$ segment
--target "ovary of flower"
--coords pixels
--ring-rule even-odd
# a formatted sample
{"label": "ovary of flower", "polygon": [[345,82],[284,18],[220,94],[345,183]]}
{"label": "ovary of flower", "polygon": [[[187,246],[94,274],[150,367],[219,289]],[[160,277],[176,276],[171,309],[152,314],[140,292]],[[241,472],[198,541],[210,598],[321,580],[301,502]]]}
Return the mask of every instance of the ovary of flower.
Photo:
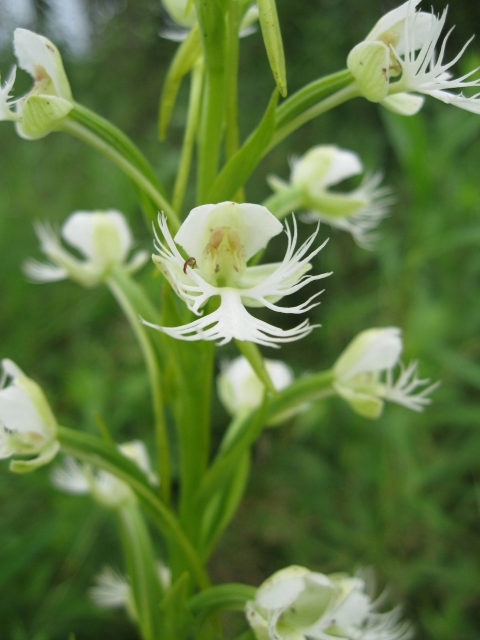
{"label": "ovary of flower", "polygon": [[58,429],[56,420],[41,388],[32,380],[25,375],[11,360],[5,359],[2,362],[2,374],[0,378],[0,459],[16,456],[34,456],[27,460],[13,460],[10,466],[11,470],[17,472],[28,472],[48,463],[55,457],[59,450],[59,444],[56,438]]}
{"label": "ovary of flower", "polygon": [[34,80],[34,84],[30,92],[20,98],[13,100],[9,98],[15,79],[15,67],[12,71],[5,85],[0,90],[0,120],[10,120],[15,121],[18,134],[22,137],[28,139],[35,139],[44,136],[57,127],[60,121],[68,115],[74,105],[69,83],[63,67],[62,59],[55,45],[49,39],[25,29],[16,29],[14,33],[14,48],[19,67],[30,74]]}
{"label": "ovary of flower", "polygon": [[[306,320],[293,329],[283,330],[253,317],[244,306],[265,307],[281,313],[304,313],[318,304],[312,301],[322,292],[316,293],[305,302],[294,307],[280,307],[274,303],[283,297],[294,293],[313,281],[326,277],[329,273],[312,276],[304,275],[311,267],[310,262],[326,243],[309,252],[318,232],[318,228],[296,251],[297,227],[294,219],[293,233],[287,223],[285,228],[288,244],[285,256],[281,263],[247,267],[247,261],[268,243],[270,239],[282,231],[282,225],[266,208],[259,205],[226,202],[215,205],[203,205],[192,210],[175,237],[175,241],[171,236],[164,216],[159,216],[159,225],[165,244],[157,235],[155,245],[159,255],[153,255],[153,260],[178,294],[195,314],[200,315],[205,304],[211,297],[220,296],[220,306],[213,312],[183,326],[171,328],[144,323],[175,338],[186,340],[216,340],[221,346],[233,339],[248,341],[267,346],[278,347],[278,343],[288,342],[302,338],[311,332],[314,327]],[[181,255],[175,243],[180,244],[191,257],[195,258],[195,267]]]}
{"label": "ovary of flower", "polygon": [[359,187],[349,192],[333,191],[329,188],[348,178],[361,174],[364,170],[363,165],[358,155],[352,151],[341,149],[334,145],[319,145],[312,148],[300,158],[292,160],[291,185],[287,185],[276,179],[270,179],[271,186],[276,190],[291,189],[298,193],[300,206],[309,212],[302,216],[303,221],[312,222],[321,221],[350,233],[361,248],[371,249],[377,237],[374,230],[382,219],[388,215],[390,206],[393,202],[388,187],[379,187],[382,177],[380,173],[365,176]]}
{"label": "ovary of flower", "polygon": [[[89,494],[98,502],[104,506],[114,509],[120,508],[124,505],[135,500],[134,494],[127,484],[108,472],[101,470],[95,470],[89,465],[79,463],[71,457],[65,457],[63,465],[54,469],[51,476],[52,482],[57,488],[68,493],[79,495]],[[118,450],[128,458],[137,464],[151,483],[157,483],[156,477],[152,472],[146,446],[140,441],[136,440],[119,445]]]}
{"label": "ovary of flower", "polygon": [[[432,400],[427,396],[439,386],[439,382],[429,385],[429,379],[422,380],[417,377],[417,362],[412,362],[406,368],[400,362],[400,356],[403,349],[401,330],[395,327],[368,329],[354,338],[337,360],[332,370],[335,378],[333,387],[337,393],[347,401],[355,412],[367,418],[377,418],[382,412],[385,400],[399,404],[415,411],[422,411],[424,406],[430,404]],[[396,382],[394,381],[393,370],[400,363],[401,372]],[[418,392],[419,387],[424,387],[422,391]]]}
{"label": "ovary of flower", "polygon": [[[261,405],[264,394],[265,387],[256,375],[248,360],[243,356],[239,356],[230,362],[223,365],[217,380],[217,386],[219,398],[226,409],[231,415],[236,415],[244,411],[252,411]],[[284,362],[277,360],[264,359],[265,367],[275,388],[279,391],[291,384],[294,378],[291,368]]]}
{"label": "ovary of flower", "polygon": [[325,575],[299,566],[291,566],[275,573],[258,588],[255,599],[247,602],[245,610],[247,619],[255,635],[258,640],[304,640],[308,638],[319,640],[330,640],[338,637],[350,640],[406,640],[412,637],[412,628],[407,622],[400,622],[400,612],[398,608],[386,613],[376,612],[381,600],[373,601],[369,595],[369,585],[360,577],[351,577],[344,574]]}
{"label": "ovary of flower", "polygon": [[40,242],[40,248],[51,262],[45,264],[31,258],[24,263],[23,270],[30,279],[38,283],[56,281],[69,278],[86,287],[93,287],[106,280],[114,267],[119,267],[130,273],[137,270],[146,262],[148,255],[145,251],[136,252],[127,264],[126,259],[133,245],[133,238],[129,227],[123,215],[117,211],[112,210],[101,212],[92,212],[80,211],[72,213],[61,228],[61,237],[84,256],[86,260],[80,260],[63,247],[57,234],[50,225],[38,222],[34,227]]}
{"label": "ovary of flower", "polygon": [[[480,79],[468,80],[477,70],[472,71],[457,79],[452,79],[450,72],[451,67],[458,62],[471,40],[469,40],[454,59],[447,63],[444,62],[445,52],[450,30],[437,51],[437,48],[446,19],[447,9],[439,16],[415,10],[421,0],[410,0],[381,19],[363,42],[358,45],[351,51],[347,60],[347,64],[365,97],[403,115],[412,115],[418,112],[423,105],[424,97],[415,94],[429,95],[442,101],[476,113],[480,113],[480,100],[479,96],[466,97],[461,93],[451,93],[451,90],[480,86]],[[389,80],[401,74],[400,79],[393,83]]]}

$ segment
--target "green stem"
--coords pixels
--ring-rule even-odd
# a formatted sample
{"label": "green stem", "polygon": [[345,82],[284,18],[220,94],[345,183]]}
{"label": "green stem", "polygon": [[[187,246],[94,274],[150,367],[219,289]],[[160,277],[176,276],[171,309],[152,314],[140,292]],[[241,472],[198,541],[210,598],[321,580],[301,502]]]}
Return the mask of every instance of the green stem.
{"label": "green stem", "polygon": [[277,107],[276,114],[276,125],[277,129],[281,127],[310,107],[334,92],[342,89],[354,80],[349,70],[346,69],[339,72],[323,77],[312,82],[305,86],[285,100]]}
{"label": "green stem", "polygon": [[209,577],[201,563],[197,554],[172,511],[158,499],[154,492],[147,482],[144,475],[136,465],[109,445],[91,435],[71,429],[60,427],[58,431],[58,439],[60,443],[62,453],[75,457],[86,463],[102,469],[114,475],[128,484],[136,494],[143,505],[148,511],[160,530],[180,549],[187,565],[198,585],[203,589],[210,586]]}
{"label": "green stem", "polygon": [[203,60],[200,59],[194,66],[192,71],[188,114],[179,167],[174,188],[172,204],[176,211],[180,212],[184,197],[190,171],[193,149],[197,132],[201,101],[204,69]]}
{"label": "green stem", "polygon": [[212,68],[207,70],[207,74],[203,102],[201,125],[199,133],[198,148],[197,204],[205,204],[208,200],[208,195],[217,174],[218,168],[224,117],[225,81],[223,69]]}
{"label": "green stem", "polygon": [[156,355],[147,334],[145,327],[139,320],[138,312],[133,306],[122,285],[122,276],[114,272],[111,277],[107,280],[107,284],[126,316],[136,337],[143,355],[148,374],[155,418],[155,429],[158,461],[160,476],[160,490],[163,500],[168,504],[170,500],[170,489],[171,485],[170,470],[169,444],[163,406],[163,398],[160,371]]}
{"label": "green stem", "polygon": [[227,583],[219,585],[213,586],[191,597],[188,601],[188,606],[192,613],[196,615],[206,610],[210,611],[215,611],[243,607],[248,600],[254,600],[257,589],[255,587],[241,583]]}
{"label": "green stem", "polygon": [[175,231],[180,227],[180,222],[174,210],[151,179],[141,170],[126,156],[108,142],[85,126],[67,116],[62,124],[62,130],[67,132],[93,147],[115,163],[152,201],[159,211],[163,211],[167,215],[170,227]]}
{"label": "green stem", "polygon": [[293,186],[289,186],[269,196],[262,204],[264,206],[279,219],[282,219],[297,209],[303,208],[303,191],[301,187]]}
{"label": "green stem", "polygon": [[336,394],[331,386],[335,376],[331,370],[326,370],[304,378],[299,378],[279,393],[277,397],[271,399],[267,408],[267,421],[273,421],[284,413],[300,406],[303,404],[321,399]]}
{"label": "green stem", "polygon": [[162,596],[162,588],[156,568],[156,561],[148,529],[137,503],[133,502],[118,509],[117,514],[127,569],[133,594],[135,606],[135,614],[144,640],[158,640],[161,632],[161,619],[158,605]]}
{"label": "green stem", "polygon": [[360,95],[358,88],[355,83],[352,83],[316,104],[300,114],[284,125],[278,128],[265,152],[266,153],[275,147],[284,139],[296,130],[306,123],[320,115],[351,99]]}

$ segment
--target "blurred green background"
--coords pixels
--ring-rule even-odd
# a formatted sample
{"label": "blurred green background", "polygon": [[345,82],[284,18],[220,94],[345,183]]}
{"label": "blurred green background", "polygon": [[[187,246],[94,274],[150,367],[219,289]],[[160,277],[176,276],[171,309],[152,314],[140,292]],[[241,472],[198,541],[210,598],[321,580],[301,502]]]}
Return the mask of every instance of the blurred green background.
{"label": "blurred green background", "polygon": [[[326,282],[321,306],[309,315],[324,326],[305,339],[267,356],[285,358],[298,373],[328,368],[357,331],[376,326],[398,325],[404,330],[406,357],[421,359],[420,374],[443,381],[432,406],[421,415],[390,405],[379,420],[371,422],[356,416],[339,398],[317,405],[298,420],[263,434],[254,450],[252,476],[245,501],[211,561],[213,580],[258,584],[275,570],[295,562],[323,572],[351,571],[360,566],[374,566],[380,587],[389,584],[393,602],[401,601],[421,640],[473,640],[480,636],[480,169],[480,117],[431,100],[415,118],[401,118],[357,99],[302,128],[267,157],[247,186],[248,201],[260,202],[270,193],[264,178],[269,172],[288,177],[288,159],[319,143],[334,143],[359,153],[369,170],[382,169],[397,198],[390,217],[381,224],[381,237],[374,253],[358,249],[349,235],[322,227],[321,237],[332,237],[314,266],[335,272]],[[127,325],[106,289],[84,290],[70,282],[37,286],[27,283],[19,268],[26,256],[40,256],[31,223],[37,219],[61,223],[74,209],[118,208],[127,214],[141,246],[150,248],[150,239],[127,179],[103,157],[62,133],[34,142],[20,140],[8,122],[0,128],[1,356],[13,358],[30,376],[42,383],[62,425],[96,432],[94,413],[99,412],[120,441],[139,436],[151,443],[148,387],[140,355]],[[6,461],[0,466],[0,640],[65,640],[72,630],[78,640],[137,638],[124,613],[98,610],[85,595],[102,563],[123,567],[112,518],[85,497],[68,497],[51,489],[48,468],[26,477],[9,474]],[[39,1],[35,4],[1,0],[1,73],[5,76],[13,59],[9,36],[20,19],[59,44],[76,99],[113,121],[134,139],[151,160],[168,189],[172,188],[186,110],[188,82],[183,86],[166,143],[156,139],[157,98],[176,45],[158,36],[166,20],[159,0]],[[396,2],[373,0],[277,0],[285,43],[290,92],[324,74],[344,68],[347,53]],[[240,110],[242,136],[247,135],[261,116],[273,84],[259,32],[241,41]],[[450,9],[449,24],[457,26],[448,43],[451,57],[480,25],[480,4],[457,0]],[[475,40],[456,71],[464,72],[476,66],[480,51]],[[159,284],[148,265],[139,276],[156,298]],[[224,430],[228,418],[215,398],[215,438]],[[242,617],[233,615],[225,621],[230,634],[241,631]],[[61,12],[68,5],[77,12],[73,23]],[[21,72],[17,87],[27,89],[31,81]],[[233,347],[218,349],[219,358],[235,355]]]}

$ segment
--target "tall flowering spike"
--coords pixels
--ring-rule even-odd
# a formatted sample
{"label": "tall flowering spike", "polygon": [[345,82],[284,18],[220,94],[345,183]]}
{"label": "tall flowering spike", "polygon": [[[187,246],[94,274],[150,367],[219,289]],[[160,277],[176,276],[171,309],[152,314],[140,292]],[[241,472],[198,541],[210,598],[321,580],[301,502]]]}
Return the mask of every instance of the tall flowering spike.
{"label": "tall flowering spike", "polygon": [[[89,465],[79,463],[71,457],[65,457],[63,465],[54,469],[51,476],[52,482],[57,488],[68,493],[79,495],[90,494],[97,502],[110,509],[117,509],[135,500],[135,496],[128,485],[111,474],[102,470],[95,470]],[[147,450],[143,442],[136,440],[119,445],[118,449],[124,455],[135,462],[144,473],[152,484],[159,483],[151,469]]]}
{"label": "tall flowering spike", "polygon": [[412,628],[408,623],[400,621],[400,612],[398,608],[386,613],[377,613],[379,601],[371,601],[369,586],[364,579],[343,574],[335,574],[327,575],[311,571],[301,566],[291,566],[275,573],[258,588],[255,599],[246,603],[246,616],[257,640],[305,640],[309,638],[317,640],[326,640],[333,637],[348,640],[407,640],[413,637]]}
{"label": "tall flowering spike", "polygon": [[31,459],[16,459],[11,461],[10,466],[11,471],[22,473],[32,471],[41,466],[49,463],[58,452],[60,446],[57,440],[58,424],[41,388],[21,371],[15,363],[5,358],[2,362],[2,374],[0,380],[0,459],[19,456],[25,456]]}
{"label": "tall flowering spike", "polygon": [[[265,388],[263,384],[256,375],[248,360],[244,356],[239,356],[230,362],[223,364],[221,372],[217,379],[217,387],[220,400],[229,413],[234,416],[246,411],[254,410],[262,404]],[[290,367],[283,361],[264,359],[266,369],[275,388],[279,391],[293,382],[294,376]]]}
{"label": "tall flowering spike", "polygon": [[61,228],[61,235],[65,241],[84,256],[84,260],[79,259],[63,247],[57,234],[49,224],[40,222],[35,225],[35,230],[40,241],[40,248],[49,259],[50,263],[42,263],[36,260],[30,259],[25,262],[23,268],[25,274],[32,280],[39,283],[55,281],[69,278],[86,287],[93,287],[105,281],[109,276],[113,268],[119,267],[130,273],[140,268],[148,260],[148,254],[144,251],[139,251],[134,254],[129,262],[125,262],[133,244],[133,238],[125,217],[119,211],[109,210],[104,212],[97,211],[93,212],[80,211],[72,213]]}
{"label": "tall flowering spike", "polygon": [[[480,94],[469,97],[451,91],[480,86],[480,78],[472,79],[478,68],[458,78],[452,78],[451,69],[460,59],[471,40],[467,42],[457,55],[449,62],[445,62],[445,52],[450,30],[442,41],[441,36],[446,20],[447,9],[439,16],[415,10],[421,0],[411,0],[400,7],[385,15],[377,24],[364,41],[355,47],[348,56],[347,64],[364,96],[371,101],[379,102],[393,111],[406,115],[412,115],[418,112],[424,101],[423,95],[429,95],[442,101],[475,113],[480,113]],[[399,81],[391,81],[401,74]]]}
{"label": "tall flowering spike", "polygon": [[15,79],[15,68],[12,72],[4,87],[0,89],[0,120],[10,120],[15,121],[18,134],[25,139],[35,139],[43,137],[58,127],[61,122],[73,108],[74,104],[69,83],[63,67],[61,56],[54,44],[45,37],[25,29],[18,28],[14,33],[14,48],[19,67],[31,75],[34,81],[32,89],[26,95],[13,101],[9,96]]}
{"label": "tall flowering spike", "polygon": [[[283,262],[251,267],[247,266],[247,261],[267,245],[268,241],[282,231],[282,225],[266,208],[259,205],[225,202],[215,205],[203,205],[192,210],[173,240],[170,234],[164,215],[159,217],[159,227],[164,240],[157,235],[155,245],[158,254],[153,254],[153,261],[168,280],[176,292],[196,315],[202,316],[202,309],[209,299],[216,296],[220,296],[220,305],[215,311],[183,326],[170,328],[144,323],[177,339],[190,340],[216,340],[221,346],[233,339],[248,341],[267,346],[278,347],[279,343],[294,341],[310,333],[314,327],[306,319],[293,329],[283,330],[260,320],[250,314],[245,307],[265,307],[283,313],[302,314],[318,304],[313,302],[320,292],[295,307],[281,307],[274,304],[283,297],[294,293],[313,281],[326,277],[331,274],[305,275],[311,268],[310,262],[326,243],[310,251],[319,229],[297,249],[297,227],[294,219],[293,232],[286,223],[287,249]],[[184,247],[186,258],[180,253],[177,244]]]}
{"label": "tall flowering spike", "polygon": [[319,145],[312,148],[300,158],[293,160],[290,185],[281,182],[277,179],[270,177],[270,183],[273,189],[280,192],[291,193],[299,207],[308,210],[301,219],[311,222],[321,221],[350,233],[358,245],[366,249],[372,249],[377,236],[374,231],[380,222],[389,212],[389,207],[393,202],[389,188],[379,186],[382,178],[380,173],[365,175],[359,187],[349,192],[332,191],[331,187],[350,177],[363,173],[363,164],[356,153],[330,145]]}
{"label": "tall flowering spike", "polygon": [[[432,400],[427,396],[439,386],[439,382],[426,386],[431,382],[427,379],[422,380],[417,377],[417,362],[412,362],[406,369],[400,362],[400,357],[403,347],[401,336],[401,330],[395,327],[370,329],[360,333],[347,347],[337,360],[333,368],[334,378],[333,389],[347,401],[355,412],[365,417],[373,419],[379,417],[382,412],[385,400],[402,405],[414,411],[422,411],[424,406],[430,404]],[[395,383],[393,369],[400,363],[401,372]]]}
{"label": "tall flowering spike", "polygon": [[[181,41],[185,39],[189,31],[197,22],[197,15],[194,0],[162,0],[163,5],[173,23],[173,28],[164,29],[161,32],[162,37],[175,41]],[[254,25],[258,21],[259,15],[257,4],[253,3],[245,12],[240,24],[239,35],[242,37],[249,35],[255,31]]]}

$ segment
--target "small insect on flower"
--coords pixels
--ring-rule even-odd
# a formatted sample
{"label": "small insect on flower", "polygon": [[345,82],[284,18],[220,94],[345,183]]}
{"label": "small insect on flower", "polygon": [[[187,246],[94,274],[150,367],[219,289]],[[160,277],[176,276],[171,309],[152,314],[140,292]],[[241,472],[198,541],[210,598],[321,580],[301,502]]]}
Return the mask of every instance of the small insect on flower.
{"label": "small insect on flower", "polygon": [[191,257],[187,259],[184,264],[183,269],[184,274],[188,273],[187,272],[187,267],[190,266],[191,268],[195,268],[196,264],[196,259],[193,257]]}
{"label": "small insect on flower", "polygon": [[[232,201],[214,205],[203,205],[192,210],[173,240],[164,215],[159,216],[159,225],[163,240],[157,235],[155,244],[158,254],[153,254],[153,261],[168,280],[175,291],[195,314],[201,316],[203,308],[209,299],[215,296],[220,296],[220,306],[212,313],[179,327],[165,327],[144,323],[177,339],[190,340],[217,340],[224,345],[232,339],[255,342],[262,345],[276,347],[281,343],[299,339],[310,333],[314,327],[306,320],[292,329],[284,330],[257,319],[247,311],[246,307],[266,307],[277,312],[299,314],[309,310],[318,304],[314,300],[322,292],[317,292],[305,302],[294,307],[280,307],[275,303],[283,297],[295,293],[311,282],[324,278],[331,274],[305,275],[311,268],[310,260],[325,246],[326,242],[310,252],[319,228],[296,250],[297,228],[294,218],[292,231],[286,222],[287,249],[283,262],[249,267],[247,261],[265,247],[270,239],[283,231],[283,225],[265,207],[254,204],[237,204]],[[185,259],[180,253],[177,244],[183,247],[191,258]]]}

